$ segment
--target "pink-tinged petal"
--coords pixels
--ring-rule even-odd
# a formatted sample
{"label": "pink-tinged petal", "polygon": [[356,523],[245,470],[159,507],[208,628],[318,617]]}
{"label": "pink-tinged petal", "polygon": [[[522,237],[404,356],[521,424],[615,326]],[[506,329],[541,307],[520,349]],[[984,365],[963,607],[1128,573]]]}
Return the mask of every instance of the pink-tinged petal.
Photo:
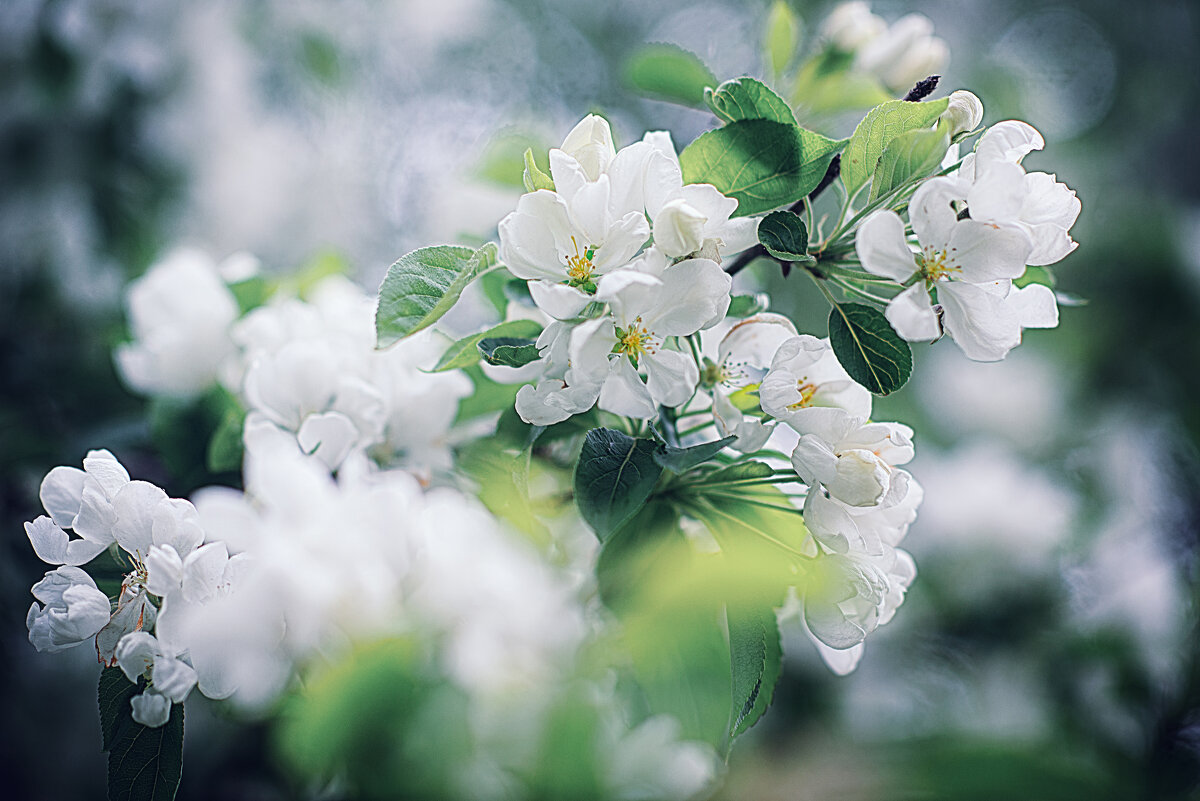
{"label": "pink-tinged petal", "polygon": [[906,240],[904,223],[896,213],[891,211],[879,211],[868,217],[857,232],[855,246],[860,260],[867,271],[901,282],[907,280],[917,269],[915,257]]}
{"label": "pink-tinged petal", "polygon": [[1053,291],[1042,284],[1031,284],[1023,288],[1013,288],[1006,299],[1006,305],[1013,311],[1022,328],[1055,328],[1059,322],[1059,310]]}
{"label": "pink-tinged petal", "polygon": [[646,386],[626,356],[622,355],[611,362],[610,371],[599,396],[599,404],[600,408],[615,414],[643,419],[649,419],[657,416],[657,408]]}
{"label": "pink-tinged petal", "polygon": [[578,289],[565,284],[546,281],[532,281],[527,285],[535,304],[545,313],[558,320],[567,320],[578,317],[594,298]]}
{"label": "pink-tinged petal", "polygon": [[971,283],[982,283],[1019,277],[1023,273],[1032,249],[1032,242],[1028,234],[1017,225],[1001,225],[971,220],[957,222],[949,241],[946,265],[958,268],[959,272],[956,277]]}
{"label": "pink-tinged petal", "polygon": [[647,374],[647,388],[651,397],[657,404],[671,407],[680,406],[692,396],[699,379],[699,372],[695,362],[689,355],[676,351],[661,349],[654,354],[646,353],[642,358]]}
{"label": "pink-tinged petal", "polygon": [[957,221],[957,212],[952,203],[966,199],[962,194],[963,183],[958,180],[946,177],[934,177],[921,184],[914,194],[909,205],[910,220],[914,231],[922,247],[940,250],[949,242]]}
{"label": "pink-tinged petal", "polygon": [[1027,192],[1026,187],[1026,174],[1020,165],[1012,162],[999,162],[978,176],[968,191],[967,202],[971,219],[983,222],[1014,223],[1020,219]]}
{"label": "pink-tinged petal", "polygon": [[80,509],[86,474],[82,469],[65,466],[59,466],[50,470],[41,483],[39,495],[44,509],[53,519],[55,524],[63,528],[71,528]]}
{"label": "pink-tinged petal", "polygon": [[939,285],[939,299],[944,310],[943,319],[945,327],[968,358],[978,361],[998,361],[1020,342],[1020,324],[1013,311],[1005,303],[1005,292],[989,291],[985,286],[958,282],[946,282]]}

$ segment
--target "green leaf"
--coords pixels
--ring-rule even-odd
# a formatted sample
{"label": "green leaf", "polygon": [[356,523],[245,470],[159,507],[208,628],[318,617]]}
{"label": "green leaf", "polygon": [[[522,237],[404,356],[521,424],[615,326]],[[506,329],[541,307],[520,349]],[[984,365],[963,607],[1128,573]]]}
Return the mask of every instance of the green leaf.
{"label": "green leaf", "polygon": [[786,102],[762,82],[750,77],[741,77],[724,82],[715,90],[705,88],[704,95],[705,102],[717,117],[726,123],[750,119],[766,119],[790,125],[796,125],[796,119],[791,109]]}
{"label": "green leaf", "polygon": [[532,148],[527,148],[524,153],[524,163],[523,182],[527,192],[533,192],[539,190],[549,190],[553,191],[555,187],[552,178],[541,170],[535,160]]}
{"label": "green leaf", "polygon": [[104,750],[109,751],[108,770],[108,796],[111,801],[171,801],[175,796],[182,773],[184,713],[183,704],[172,704],[169,720],[161,727],[148,728],[133,720],[130,699],[141,692],[142,687],[129,681],[119,668],[105,668],[100,677],[98,695]]}
{"label": "green leaf", "polygon": [[602,542],[640,509],[649,497],[663,469],[654,458],[658,443],[648,439],[636,439],[613,429],[597,428],[587,433],[577,464],[574,479],[575,499],[581,514]]}
{"label": "green leaf", "polygon": [[458,340],[450,345],[430,372],[441,372],[454,369],[460,369],[478,363],[481,354],[477,347],[482,340],[509,337],[524,339],[535,339],[541,332],[541,326],[530,320],[515,320],[502,323],[487,330]]}
{"label": "green leaf", "polygon": [[846,147],[841,164],[841,177],[848,193],[852,195],[871,178],[884,151],[895,138],[909,131],[931,127],[938,117],[948,107],[948,97],[936,101],[914,102],[899,100],[888,101],[872,109],[857,126]]}
{"label": "green leaf", "polygon": [[847,140],[832,140],[802,128],[770,120],[754,119],[736,121],[701,135],[680,153],[680,161],[685,183],[710,183],[726,195],[740,201],[735,215],[744,216],[774,209],[801,200],[820,183],[832,158],[845,146]]}
{"label": "green leaf", "polygon": [[206,456],[207,469],[213,473],[239,471],[242,465],[243,451],[243,435],[246,411],[239,406],[230,406],[209,441]]}
{"label": "green leaf", "polygon": [[800,20],[785,0],[775,0],[768,15],[764,40],[764,49],[767,59],[767,64],[773,75],[780,76],[791,62],[798,48],[801,30]]}
{"label": "green leaf", "polygon": [[712,73],[696,55],[675,45],[662,43],[656,43],[645,46],[632,56],[626,65],[625,74],[628,81],[633,87],[650,96],[695,107],[704,107],[704,89],[717,85],[718,81]]}
{"label": "green leaf", "polygon": [[1057,279],[1051,268],[1047,266],[1027,266],[1025,272],[1018,278],[1013,281],[1013,285],[1019,288],[1023,288],[1033,283],[1042,284],[1052,289],[1056,287]]}
{"label": "green leaf", "polygon": [[477,344],[477,349],[485,361],[492,365],[514,367],[521,367],[539,359],[540,355],[536,342],[532,339],[509,337],[482,338]]}
{"label": "green leaf", "polygon": [[664,468],[678,474],[685,472],[709,460],[731,443],[736,440],[737,436],[730,436],[722,439],[689,447],[683,448],[661,445],[654,455],[655,461]]}
{"label": "green leaf", "polygon": [[767,310],[769,306],[769,296],[764,293],[756,293],[752,295],[733,295],[726,316],[732,318],[740,319],[749,317]]}
{"label": "green leaf", "polygon": [[130,681],[119,667],[105,667],[100,676],[98,690],[98,700],[102,733],[102,751],[109,751],[116,736],[125,720],[132,720],[131,713],[130,700],[142,691],[137,684]]}
{"label": "green leaf", "polygon": [[753,726],[764,714],[770,703],[782,669],[782,651],[777,621],[773,608],[769,606],[731,603],[726,607],[730,650],[733,701],[729,736],[737,737]]}
{"label": "green leaf", "polygon": [[759,241],[774,258],[789,261],[801,261],[815,264],[816,260],[807,254],[808,234],[805,224],[799,215],[788,210],[781,210],[770,213],[761,220],[758,230]]}
{"label": "green leaf", "polygon": [[828,326],[831,345],[838,360],[853,379],[876,395],[887,395],[903,386],[910,376],[912,368],[911,352],[907,343],[897,335],[882,313],[875,308],[861,304],[835,304],[830,315]]}
{"label": "green leaf", "polygon": [[768,463],[752,460],[731,465],[713,472],[705,477],[705,481],[719,481],[724,482],[771,477],[775,471]]}
{"label": "green leaf", "polygon": [[447,245],[421,248],[402,257],[390,267],[380,288],[376,317],[377,348],[383,348],[431,325],[443,316],[456,302],[467,284],[496,264],[496,245],[489,243],[474,251],[464,247]]}
{"label": "green leaf", "polygon": [[949,138],[940,129],[918,129],[902,134],[891,141],[880,158],[872,178],[869,203],[914,179],[924,178],[936,170],[945,156],[950,144]]}

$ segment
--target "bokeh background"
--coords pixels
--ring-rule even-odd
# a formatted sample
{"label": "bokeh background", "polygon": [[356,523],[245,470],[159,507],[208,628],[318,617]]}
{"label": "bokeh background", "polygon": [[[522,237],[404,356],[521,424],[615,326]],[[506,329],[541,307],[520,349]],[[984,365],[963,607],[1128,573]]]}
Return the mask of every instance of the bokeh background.
{"label": "bokeh background", "polygon": [[[1188,799],[1200,775],[1200,567],[1200,313],[1200,8],[1188,0],[1039,3],[1034,0],[914,0],[871,4],[890,21],[911,10],[927,14],[952,51],[942,90],[969,87],[985,101],[987,123],[1021,117],[1045,133],[1048,147],[1025,164],[1056,174],[1083,198],[1076,252],[1058,267],[1059,288],[1088,302],[1063,310],[1059,330],[1033,331],[1003,364],[970,364],[949,343],[917,348],[913,383],[877,406],[881,418],[905,420],[919,432],[915,473],[928,494],[908,541],[920,573],[898,618],[874,636],[855,675],[832,677],[798,631],[787,636],[785,671],[771,714],[737,746],[721,799]],[[714,122],[702,112],[639,97],[625,81],[625,62],[644,42],[674,42],[699,54],[719,78],[763,74],[760,42],[767,2],[534,0],[145,3],[139,0],[6,0],[0,4],[0,712],[0,783],[9,797],[102,798],[105,766],[95,705],[96,664],[88,649],[37,655],[24,637],[29,586],[43,573],[20,527],[38,513],[37,484],[50,466],[78,463],[88,448],[109,447],[135,472],[179,496],[215,479],[201,470],[204,441],[124,388],[112,367],[111,348],[125,337],[121,287],[177,244],[197,245],[218,258],[246,249],[279,274],[336,259],[372,288],[395,257],[419,245],[488,238],[519,195],[520,154],[528,144],[551,146],[587,111],[604,113],[621,143],[667,127],[681,146]],[[192,694],[181,798],[290,798],[307,792],[280,774],[261,725],[229,719]],[[801,282],[763,275],[776,309],[793,315],[802,331],[824,334],[822,302]],[[833,4],[797,1],[792,4],[811,32]]]}

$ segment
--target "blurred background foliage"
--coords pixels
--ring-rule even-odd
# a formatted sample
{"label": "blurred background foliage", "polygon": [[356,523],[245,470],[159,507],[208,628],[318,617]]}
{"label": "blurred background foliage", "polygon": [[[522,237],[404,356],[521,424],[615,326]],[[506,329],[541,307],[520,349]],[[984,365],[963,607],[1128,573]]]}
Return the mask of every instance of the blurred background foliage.
{"label": "blurred background foliage", "polygon": [[[1200,528],[1200,335],[1200,151],[1194,145],[1200,114],[1200,11],[1190,0],[1037,2],[1033,0],[916,0],[872,4],[889,21],[912,10],[928,15],[953,54],[941,90],[968,87],[985,101],[987,124],[1017,116],[1042,130],[1048,146],[1025,163],[1055,173],[1083,198],[1076,251],[1058,269],[1059,288],[1088,301],[1064,310],[1058,331],[1032,333],[1004,364],[976,366],[945,344],[916,348],[913,385],[876,405],[880,418],[904,420],[917,430],[920,457],[912,467],[928,497],[909,539],[920,573],[899,616],[874,638],[858,671],[844,680],[829,675],[799,631],[786,631],[784,674],[771,712],[736,748],[721,798],[960,799],[1175,799],[1195,793],[1200,760],[1200,663],[1197,646]],[[197,471],[220,408],[153,409],[120,386],[109,353],[124,336],[120,288],[176,243],[196,244],[218,257],[249,249],[275,274],[291,273],[333,253],[370,287],[397,255],[422,244],[486,239],[519,195],[520,153],[531,144],[547,147],[589,110],[608,116],[621,143],[666,127],[680,146],[714,123],[709,114],[639,97],[626,82],[627,60],[647,42],[671,42],[696,52],[720,79],[765,71],[760,47],[767,2],[534,0],[146,3],[130,0],[10,0],[0,5],[0,515],[5,533],[0,564],[0,697],[6,714],[0,780],[19,797],[101,797],[104,769],[94,703],[96,669],[86,647],[62,655],[36,654],[24,639],[28,588],[42,573],[20,527],[37,513],[36,482],[54,464],[76,464],[89,447],[110,447],[133,472],[180,496],[221,477]],[[289,782],[261,724],[231,721],[196,697],[188,707],[187,760],[180,797],[287,798],[309,790]],[[760,284],[803,331],[824,334],[825,304],[806,282],[748,271],[739,280]],[[809,37],[833,4],[794,2]],[[284,749],[295,760],[320,747],[297,739]],[[834,118],[820,123],[842,136],[853,123]]]}

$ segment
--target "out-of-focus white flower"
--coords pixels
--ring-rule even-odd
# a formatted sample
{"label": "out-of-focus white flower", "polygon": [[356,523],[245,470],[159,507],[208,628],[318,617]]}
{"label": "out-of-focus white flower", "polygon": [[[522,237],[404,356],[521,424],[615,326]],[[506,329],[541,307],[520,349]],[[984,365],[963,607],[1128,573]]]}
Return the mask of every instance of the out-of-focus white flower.
{"label": "out-of-focus white flower", "polygon": [[80,568],[67,565],[47,573],[43,579],[33,586],[32,593],[44,606],[34,602],[29,609],[26,620],[30,641],[38,651],[56,651],[75,646],[94,637],[108,622],[111,611],[109,600],[97,587],[89,575]]}
{"label": "out-of-focus white flower", "polygon": [[672,717],[659,715],[647,719],[631,730],[622,725],[612,725],[606,742],[599,744],[600,756],[605,764],[605,779],[615,798],[628,799],[684,799],[693,797],[710,785],[716,775],[718,762],[715,752],[705,744],[680,740],[680,723]]}
{"label": "out-of-focus white flower", "polygon": [[758,392],[772,361],[782,344],[796,335],[795,327],[787,318],[777,314],[763,313],[738,322],[721,338],[712,377],[705,375],[705,381],[712,384],[714,420],[721,437],[735,435],[739,438],[729,446],[746,453],[762,448],[776,425],[745,413],[759,408]]}
{"label": "out-of-focus white flower", "polygon": [[896,21],[883,33],[866,42],[856,50],[855,68],[875,75],[891,90],[900,92],[912,87],[915,83],[932,75],[943,72],[949,60],[949,51],[945,41],[933,34],[933,24],[925,15],[909,14]]}
{"label": "out-of-focus white flower", "polygon": [[115,356],[117,365],[125,381],[142,394],[184,397],[195,396],[214,384],[224,361],[232,354],[234,346],[228,331],[239,314],[236,300],[221,278],[220,269],[204,252],[182,249],[173,252],[152,267],[144,276],[130,284],[126,291],[127,314],[134,341],[118,347]]}
{"label": "out-of-focus white flower", "polygon": [[[958,219],[953,203],[961,198],[960,186],[955,178],[930,178],[915,192],[909,207],[911,222],[921,248],[919,256],[910,249],[902,219],[893,211],[879,211],[867,218],[856,235],[856,250],[865,269],[904,284],[915,273],[923,279],[894,297],[884,313],[899,335],[912,342],[937,338],[943,324],[968,357],[980,361],[998,361],[1020,342],[1023,327],[1056,327],[1059,318],[1052,291],[1041,285],[1014,288],[1010,280],[1022,274],[1033,245],[1028,234],[1017,225],[988,223],[972,219]],[[927,292],[936,288],[942,314],[935,310]]]}
{"label": "out-of-focus white flower", "polygon": [[763,379],[759,391],[762,409],[802,434],[813,434],[827,441],[839,440],[858,427],[871,414],[871,397],[867,390],[852,380],[839,363],[827,339],[818,339],[809,335],[802,335],[788,340],[781,345],[772,360],[770,370]]}
{"label": "out-of-focus white flower", "polygon": [[838,50],[851,53],[885,33],[887,29],[886,21],[871,12],[869,3],[858,0],[837,5],[826,18],[821,27],[821,32]]}

